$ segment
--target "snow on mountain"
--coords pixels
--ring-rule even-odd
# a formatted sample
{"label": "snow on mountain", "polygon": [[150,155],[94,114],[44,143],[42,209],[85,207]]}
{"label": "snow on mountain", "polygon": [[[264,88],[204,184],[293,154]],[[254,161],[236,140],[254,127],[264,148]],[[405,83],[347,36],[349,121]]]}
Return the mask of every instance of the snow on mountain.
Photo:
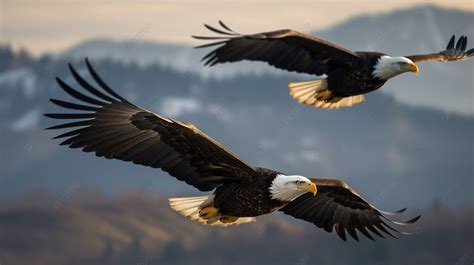
{"label": "snow on mountain", "polygon": [[41,114],[39,109],[33,109],[28,111],[27,111],[23,114],[17,119],[12,122],[10,126],[14,131],[21,131],[34,129],[38,128],[40,118]]}
{"label": "snow on mountain", "polygon": [[28,69],[15,69],[8,71],[4,72],[0,72],[0,88],[16,88],[20,87],[23,91],[23,95],[27,98],[31,98],[36,93],[35,84],[36,80],[36,76]]}

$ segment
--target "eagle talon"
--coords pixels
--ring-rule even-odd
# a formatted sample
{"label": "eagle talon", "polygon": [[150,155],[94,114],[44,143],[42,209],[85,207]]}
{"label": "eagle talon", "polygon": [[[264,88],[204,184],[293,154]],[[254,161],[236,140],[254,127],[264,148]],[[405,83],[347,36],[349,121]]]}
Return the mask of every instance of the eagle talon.
{"label": "eagle talon", "polygon": [[316,95],[316,100],[318,101],[322,101],[327,102],[327,100],[331,100],[333,97],[331,91],[327,90],[321,92],[317,94]]}
{"label": "eagle talon", "polygon": [[219,220],[223,223],[232,223],[238,220],[239,218],[240,217],[228,216],[222,216]]}
{"label": "eagle talon", "polygon": [[324,99],[324,102],[327,103],[332,103],[335,98],[335,97],[331,95],[331,96],[328,97]]}
{"label": "eagle talon", "polygon": [[201,218],[208,219],[217,216],[218,212],[219,214],[219,209],[218,209],[214,207],[207,207],[202,209],[199,211],[199,215]]}

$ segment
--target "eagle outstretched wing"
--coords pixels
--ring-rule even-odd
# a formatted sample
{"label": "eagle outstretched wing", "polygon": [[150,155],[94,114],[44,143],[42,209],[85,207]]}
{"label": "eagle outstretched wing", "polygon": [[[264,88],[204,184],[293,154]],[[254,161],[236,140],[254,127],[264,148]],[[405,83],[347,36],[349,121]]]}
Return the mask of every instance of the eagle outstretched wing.
{"label": "eagle outstretched wing", "polygon": [[[50,101],[66,109],[76,110],[74,113],[59,113],[45,114],[48,118],[71,120],[75,121],[54,126],[46,129],[74,129],[53,138],[67,138],[60,145],[67,145],[72,148],[81,148],[86,152],[94,152],[97,156],[112,159],[117,159],[155,168],[160,168],[178,179],[203,191],[210,191],[225,182],[238,181],[245,176],[251,176],[255,173],[255,169],[241,160],[222,145],[205,134],[191,124],[168,118],[155,114],[131,103],[112,90],[99,76],[86,59],[87,68],[92,77],[101,88],[97,89],[80,76],[73,66],[69,64],[70,71],[77,82],[85,91],[80,93],[57,77],[57,81],[60,87],[71,96],[81,101],[80,104],[54,99]],[[91,95],[86,95],[85,90]]]}
{"label": "eagle outstretched wing", "polygon": [[308,193],[299,197],[281,209],[281,211],[296,218],[310,222],[330,233],[335,228],[336,232],[341,239],[346,240],[346,230],[355,240],[359,241],[356,229],[368,238],[374,241],[374,237],[368,231],[383,238],[384,233],[396,238],[396,233],[407,234],[406,232],[400,232],[391,226],[386,222],[398,225],[404,225],[411,224],[417,221],[421,217],[418,216],[407,221],[399,222],[388,219],[385,215],[393,215],[402,213],[405,209],[393,212],[384,212],[379,210],[367,202],[344,182],[340,180],[324,179],[318,179],[312,178],[311,181],[317,185],[317,192],[316,197]]}
{"label": "eagle outstretched wing", "polygon": [[450,40],[445,50],[437,53],[417,55],[404,56],[410,59],[414,62],[431,61],[435,61],[448,62],[452,61],[465,60],[473,56],[474,56],[474,48],[466,51],[467,45],[467,36],[460,36],[455,46],[455,36],[453,35]]}
{"label": "eagle outstretched wing", "polygon": [[193,36],[193,38],[204,40],[212,40],[217,42],[215,42],[195,47],[197,48],[212,47],[217,46],[215,49],[202,58],[206,65],[212,66],[219,63],[234,62],[243,60],[258,61],[262,61],[280,69],[302,73],[321,75],[326,73],[339,66],[349,64],[354,60],[358,58],[357,54],[333,43],[289,29],[246,35],[240,34],[233,31],[221,21],[218,22],[223,29],[218,29],[205,24],[205,27],[211,31],[221,35],[212,37]]}

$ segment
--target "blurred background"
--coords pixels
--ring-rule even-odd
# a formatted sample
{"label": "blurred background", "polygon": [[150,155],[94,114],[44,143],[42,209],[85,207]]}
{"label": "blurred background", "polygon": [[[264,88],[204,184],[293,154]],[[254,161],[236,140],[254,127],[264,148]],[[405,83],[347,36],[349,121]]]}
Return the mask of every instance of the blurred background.
{"label": "blurred background", "polygon": [[[432,1],[353,1],[320,2],[312,1],[139,1],[113,1],[1,0],[0,8],[0,264],[231,264],[474,264],[474,258],[474,106],[474,60],[451,63],[420,63],[421,75],[404,74],[390,81],[379,91],[368,95],[366,104],[336,111],[317,110],[296,103],[287,93],[287,83],[309,78],[272,69],[264,64],[248,63],[202,67],[199,60],[208,50],[191,49],[199,43],[189,36],[208,34],[201,23],[217,24],[219,18],[239,33],[249,33],[290,28],[330,40],[353,50],[374,50],[396,55],[428,53],[444,49],[451,35],[466,35],[474,41],[474,2]],[[159,113],[193,123],[251,164],[292,174],[343,179],[379,209],[392,210],[408,207],[406,217],[422,214],[420,221],[406,229],[417,234],[389,240],[346,242],[312,225],[278,213],[258,219],[256,223],[228,229],[208,228],[187,220],[168,208],[167,197],[198,195],[198,191],[159,171],[119,161],[112,161],[63,147],[50,138],[57,134],[41,129],[54,124],[40,114],[59,110],[48,102],[48,98],[70,99],[54,82],[56,75],[75,86],[66,64],[71,61],[88,78],[83,57],[88,57],[106,82],[131,101]]]}

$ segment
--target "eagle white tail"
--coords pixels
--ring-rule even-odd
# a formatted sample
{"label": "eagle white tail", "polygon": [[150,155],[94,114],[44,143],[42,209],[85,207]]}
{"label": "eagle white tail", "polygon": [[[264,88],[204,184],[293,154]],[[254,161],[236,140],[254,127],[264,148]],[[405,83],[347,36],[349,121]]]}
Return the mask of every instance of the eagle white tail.
{"label": "eagle white tail", "polygon": [[216,226],[220,226],[225,227],[233,225],[238,225],[255,221],[255,217],[242,217],[238,218],[231,222],[222,222],[223,215],[219,214],[213,217],[207,219],[203,218],[199,215],[200,210],[207,207],[212,207],[213,203],[214,195],[208,196],[189,197],[177,198],[169,198],[169,203],[172,209],[191,220],[196,221],[200,223],[205,225]]}
{"label": "eagle white tail", "polygon": [[348,97],[332,97],[332,93],[328,88],[327,80],[323,79],[315,80],[301,82],[295,82],[289,83],[289,91],[291,96],[298,102],[306,105],[310,105],[317,108],[328,109],[336,109],[344,107],[352,107],[353,105],[365,102],[365,98],[363,95],[359,95]]}

